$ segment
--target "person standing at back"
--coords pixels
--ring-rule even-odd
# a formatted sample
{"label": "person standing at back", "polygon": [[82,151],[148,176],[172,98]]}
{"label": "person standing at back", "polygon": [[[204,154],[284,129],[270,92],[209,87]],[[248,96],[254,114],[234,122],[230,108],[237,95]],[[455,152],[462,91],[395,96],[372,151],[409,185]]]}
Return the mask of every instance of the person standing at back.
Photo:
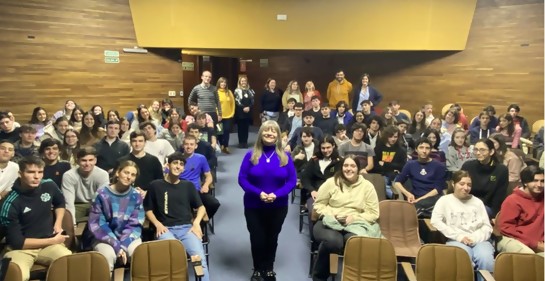
{"label": "person standing at back", "polygon": [[201,78],[202,82],[194,87],[191,91],[189,97],[189,103],[197,103],[201,111],[208,114],[212,117],[214,124],[216,124],[222,120],[222,111],[217,90],[215,86],[211,84],[212,75],[210,71],[203,71]]}
{"label": "person standing at back", "polygon": [[369,85],[370,79],[370,74],[364,73],[361,78],[361,82],[355,90],[351,97],[352,103],[351,102],[353,112],[361,111],[363,110],[362,106],[362,102],[367,100],[370,101],[371,109],[374,112],[377,105],[382,101],[383,97],[381,93],[373,87]]}
{"label": "person standing at back", "polygon": [[252,109],[254,105],[254,101],[255,93],[250,87],[247,77],[243,76],[239,78],[236,90],[235,91],[236,111],[238,139],[240,148],[247,148],[248,144],[249,127],[252,122]]}
{"label": "person standing at back", "polygon": [[350,95],[352,92],[352,85],[349,81],[345,79],[344,70],[340,70],[336,72],[335,80],[329,83],[327,90],[327,98],[330,106],[333,110],[336,104],[341,101],[347,101],[350,105]]}
{"label": "person standing at back", "polygon": [[279,234],[288,211],[288,195],[296,185],[297,179],[295,167],[291,158],[283,151],[282,146],[280,129],[276,121],[268,120],[262,124],[258,132],[256,143],[253,148],[247,152],[241,164],[238,179],[239,184],[245,192],[244,197],[244,213],[249,232],[254,271],[250,281],[276,281],[274,266]]}

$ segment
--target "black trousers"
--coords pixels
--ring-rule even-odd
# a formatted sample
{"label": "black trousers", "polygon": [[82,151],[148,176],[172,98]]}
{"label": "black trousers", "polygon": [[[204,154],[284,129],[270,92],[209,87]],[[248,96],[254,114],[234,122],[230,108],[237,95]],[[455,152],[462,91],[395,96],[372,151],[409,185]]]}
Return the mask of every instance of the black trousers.
{"label": "black trousers", "polygon": [[255,270],[273,270],[278,243],[278,237],[285,219],[288,211],[288,206],[278,208],[271,208],[267,209],[263,208],[257,208],[253,209],[247,208],[244,211],[248,230],[250,234],[251,252],[252,252],[253,264]]}
{"label": "black trousers", "polygon": [[227,148],[229,145],[230,134],[233,124],[233,118],[228,118],[230,119],[222,119],[221,124],[222,122],[223,130],[223,134],[218,136],[219,144]]}
{"label": "black trousers", "polygon": [[321,220],[314,225],[313,233],[316,240],[320,243],[312,274],[313,281],[326,281],[329,276],[329,253],[335,253],[342,254],[343,249],[346,242],[349,238],[355,235],[355,234],[349,232],[333,230],[324,226]]}
{"label": "black trousers", "polygon": [[220,203],[212,194],[208,193],[199,193],[202,202],[206,210],[207,214],[209,218],[212,218],[219,208],[221,204]]}
{"label": "black trousers", "polygon": [[248,142],[249,129],[251,121],[251,119],[247,118],[237,119],[237,132],[238,134],[239,144],[247,144]]}

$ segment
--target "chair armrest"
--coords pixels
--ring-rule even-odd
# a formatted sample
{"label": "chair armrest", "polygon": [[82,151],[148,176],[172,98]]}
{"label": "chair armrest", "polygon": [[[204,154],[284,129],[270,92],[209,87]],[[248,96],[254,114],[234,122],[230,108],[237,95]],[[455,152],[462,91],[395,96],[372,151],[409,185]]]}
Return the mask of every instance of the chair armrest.
{"label": "chair armrest", "polygon": [[311,221],[314,222],[318,221],[319,217],[319,214],[313,209],[311,214],[310,217]]}
{"label": "chair armrest", "polygon": [[430,232],[431,231],[439,231],[431,224],[431,220],[428,218],[424,218],[426,219],[423,219],[426,225]]}
{"label": "chair armrest", "polygon": [[204,272],[202,266],[201,257],[197,255],[193,255],[195,256],[191,256],[191,261],[193,265],[194,270],[197,277],[202,277],[204,276]]}
{"label": "chair armrest", "polygon": [[126,267],[118,267],[120,268],[115,268],[113,273],[114,277],[113,281],[122,281],[124,280],[125,268]]}
{"label": "chair armrest", "polygon": [[339,274],[338,273],[339,259],[339,255],[333,253],[329,255],[330,263],[330,274],[335,275]]}
{"label": "chair armrest", "polygon": [[416,276],[411,264],[407,262],[402,262],[401,265],[406,276],[409,281],[417,281]]}
{"label": "chair armrest", "polygon": [[74,231],[75,231],[75,235],[77,238],[81,238],[82,234],[84,230],[87,226],[87,222],[81,222],[77,224],[77,226]]}
{"label": "chair armrest", "polygon": [[493,281],[495,280],[491,273],[489,271],[485,270],[478,270],[478,273],[483,277],[485,281]]}

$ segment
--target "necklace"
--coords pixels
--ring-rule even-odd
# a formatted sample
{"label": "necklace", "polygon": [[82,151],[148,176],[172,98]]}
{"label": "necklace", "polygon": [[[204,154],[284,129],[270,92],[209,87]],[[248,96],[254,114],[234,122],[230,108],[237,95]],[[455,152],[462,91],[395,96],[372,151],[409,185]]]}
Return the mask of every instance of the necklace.
{"label": "necklace", "polygon": [[270,160],[272,156],[277,152],[275,151],[273,151],[270,156],[267,156],[264,152],[263,154],[265,155],[266,159],[266,163],[270,163]]}

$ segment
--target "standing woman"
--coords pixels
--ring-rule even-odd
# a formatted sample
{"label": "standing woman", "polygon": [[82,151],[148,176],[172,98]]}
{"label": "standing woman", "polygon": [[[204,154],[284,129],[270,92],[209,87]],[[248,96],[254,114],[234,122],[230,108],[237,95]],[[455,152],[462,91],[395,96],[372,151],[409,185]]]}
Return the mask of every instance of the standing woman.
{"label": "standing woman", "polygon": [[496,128],[496,132],[501,133],[505,137],[505,141],[508,146],[512,148],[518,148],[520,142],[520,138],[522,133],[522,130],[520,126],[515,124],[512,116],[508,112],[507,114],[503,114],[499,116],[499,124]]}
{"label": "standing woman", "polygon": [[288,109],[288,99],[293,98],[296,100],[296,103],[301,102],[302,104],[303,100],[303,96],[300,90],[299,83],[295,80],[291,80],[288,84],[288,85],[282,97],[282,101],[283,111],[287,111]]}
{"label": "standing woman", "polygon": [[133,162],[128,160],[121,163],[116,172],[115,182],[111,185],[99,188],[91,206],[88,223],[83,236],[83,244],[85,249],[92,249],[104,255],[112,271],[117,260],[120,260],[122,264],[126,264],[138,245],[142,243],[140,236],[142,232],[142,226],[144,219],[143,199],[133,186],[135,180],[139,173],[138,166]]}
{"label": "standing woman", "polygon": [[39,138],[44,134],[44,129],[47,125],[51,124],[51,121],[47,120],[47,114],[46,110],[42,107],[35,107],[33,111],[29,124],[36,129],[36,133],[37,131],[36,137]]}
{"label": "standing woman", "polygon": [[383,97],[381,93],[373,87],[369,85],[370,79],[369,74],[365,73],[362,76],[360,85],[354,89],[354,91],[352,94],[352,111],[354,112],[363,110],[361,103],[364,101],[369,100],[371,103],[371,110],[374,112],[375,107],[382,101]]}
{"label": "standing woman", "polygon": [[[247,77],[241,76],[238,81],[237,85],[237,89],[235,91],[236,111],[238,139],[239,143],[239,148],[248,148],[248,143],[249,128],[252,121],[252,108],[254,104],[254,99],[255,93],[250,87]],[[269,97],[277,94],[270,92],[263,95],[261,100],[265,100],[265,95],[269,95],[267,99],[272,97]],[[264,110],[264,115],[267,116],[270,112],[266,114]],[[276,112],[276,116],[278,117],[278,112]]]}
{"label": "standing woman", "polygon": [[262,114],[261,116],[262,120],[271,120],[278,121],[279,113],[281,109],[282,103],[282,91],[276,88],[276,79],[268,78],[265,86],[265,90],[261,97],[261,106]]}
{"label": "standing woman", "polygon": [[216,86],[218,90],[219,101],[222,109],[221,117],[222,129],[223,134],[218,137],[219,142],[223,153],[230,154],[229,148],[229,144],[230,134],[233,124],[233,118],[235,114],[235,99],[233,94],[228,88],[227,83],[227,79],[223,77],[220,77],[217,82]]}
{"label": "standing woman", "polygon": [[296,171],[292,159],[282,150],[281,133],[278,125],[275,121],[269,120],[262,124],[258,132],[257,140],[253,148],[246,153],[240,168],[238,180],[239,184],[245,192],[244,196],[245,218],[250,235],[250,239],[254,270],[251,281],[275,281],[274,263],[276,255],[279,234],[288,211],[288,196],[297,183]]}
{"label": "standing woman", "polygon": [[307,81],[305,84],[305,91],[303,95],[304,110],[306,111],[312,108],[312,106],[311,101],[312,97],[316,96],[321,100],[322,100],[320,92],[316,90],[313,81]]}
{"label": "standing woman", "polygon": [[499,211],[502,203],[506,197],[508,185],[508,171],[507,167],[497,160],[496,151],[493,141],[489,139],[481,139],[474,145],[474,152],[476,159],[467,161],[462,166],[462,170],[467,171],[471,177],[472,185],[471,194],[482,200],[485,205],[488,214],[490,218],[494,218]]}

